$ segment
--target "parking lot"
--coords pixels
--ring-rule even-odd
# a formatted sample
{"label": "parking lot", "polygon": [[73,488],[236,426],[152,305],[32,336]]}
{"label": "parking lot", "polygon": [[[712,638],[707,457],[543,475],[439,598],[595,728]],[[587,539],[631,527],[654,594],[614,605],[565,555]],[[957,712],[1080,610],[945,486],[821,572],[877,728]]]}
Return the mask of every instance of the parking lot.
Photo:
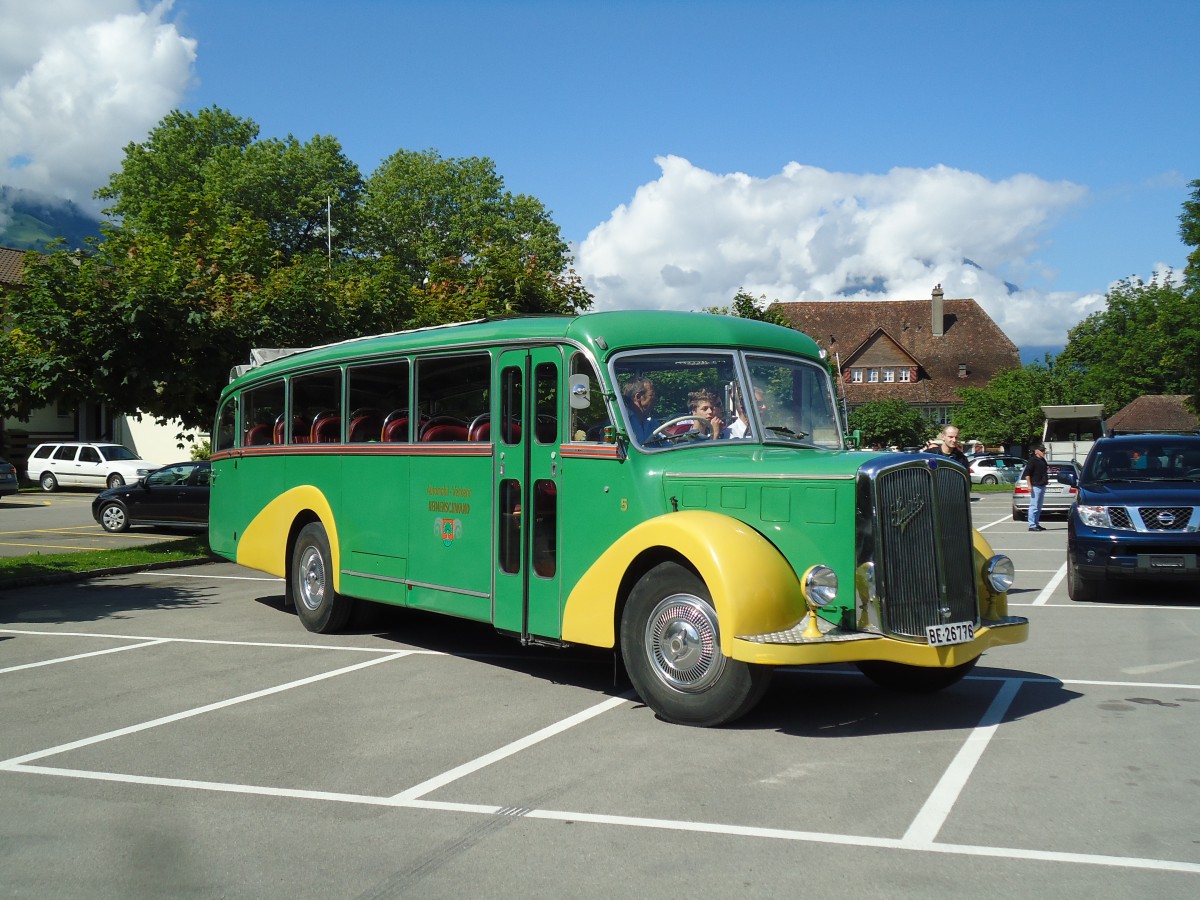
{"label": "parking lot", "polygon": [[126,547],[187,537],[188,531],[137,528],[122,534],[107,534],[91,516],[91,507],[98,491],[76,490],[62,490],[54,493],[24,492],[0,498],[0,556],[21,556],[34,553],[51,554],[116,547]]}
{"label": "parking lot", "polygon": [[378,610],[334,637],[306,633],[282,603],[282,582],[227,563],[0,592],[0,886],[5,897],[529,897],[688,896],[1190,898],[1200,893],[1200,780],[1191,763],[1200,733],[1200,597],[1139,588],[1091,605],[1070,603],[1064,581],[1065,522],[1051,518],[1042,534],[1010,519],[1007,493],[976,495],[974,524],[1018,565],[1012,610],[1031,619],[1030,642],[989,652],[967,680],[937,695],[913,696],[883,692],[852,670],[835,667],[779,672],[764,703],[733,727],[705,731],[663,724],[616,682],[610,655],[578,650],[524,649],[484,627],[404,610]]}

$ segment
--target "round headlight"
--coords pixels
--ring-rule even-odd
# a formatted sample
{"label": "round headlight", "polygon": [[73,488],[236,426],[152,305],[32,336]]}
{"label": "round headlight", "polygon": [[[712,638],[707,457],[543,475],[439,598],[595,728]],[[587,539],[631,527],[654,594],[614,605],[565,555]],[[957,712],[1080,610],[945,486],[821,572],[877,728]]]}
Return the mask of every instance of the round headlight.
{"label": "round headlight", "polygon": [[829,567],[822,565],[815,565],[806,571],[802,581],[803,591],[806,601],[813,607],[819,608],[826,605],[836,598],[838,587],[838,579],[836,573]]}
{"label": "round headlight", "polygon": [[986,568],[986,579],[995,593],[1005,593],[1010,589],[1014,581],[1015,569],[1011,559],[1002,555],[997,555],[988,560]]}

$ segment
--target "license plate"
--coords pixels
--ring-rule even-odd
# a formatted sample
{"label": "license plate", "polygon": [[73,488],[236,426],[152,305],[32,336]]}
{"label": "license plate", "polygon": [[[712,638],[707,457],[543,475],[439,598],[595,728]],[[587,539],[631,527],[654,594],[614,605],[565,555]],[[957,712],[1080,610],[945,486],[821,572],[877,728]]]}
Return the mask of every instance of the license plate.
{"label": "license plate", "polygon": [[974,638],[974,624],[970,622],[960,622],[941,625],[933,625],[926,628],[928,644],[932,646],[944,646],[971,642]]}

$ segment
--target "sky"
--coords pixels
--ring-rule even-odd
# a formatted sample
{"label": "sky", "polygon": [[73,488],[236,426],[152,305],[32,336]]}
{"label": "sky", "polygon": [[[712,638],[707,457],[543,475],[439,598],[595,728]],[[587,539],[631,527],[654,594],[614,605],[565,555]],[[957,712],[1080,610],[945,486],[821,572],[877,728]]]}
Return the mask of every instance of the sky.
{"label": "sky", "polygon": [[1144,1],[806,0],[557,0],[323,0],[0,0],[0,183],[73,201],[99,214],[92,195],[120,166],[125,146],[142,140],[169,110],[217,106],[259,123],[261,137],[335,136],[365,177],[396,150],[435,150],[444,157],[488,157],[510,191],[539,198],[560,227],[597,308],[697,309],[728,304],[739,289],[769,300],[922,299],[941,283],[947,298],[974,297],[1030,359],[1065,343],[1068,329],[1103,306],[1105,292],[1118,279],[1183,269],[1188,251],[1179,239],[1179,213],[1200,170],[1200,132],[1193,58],[1200,41],[1200,1]]}

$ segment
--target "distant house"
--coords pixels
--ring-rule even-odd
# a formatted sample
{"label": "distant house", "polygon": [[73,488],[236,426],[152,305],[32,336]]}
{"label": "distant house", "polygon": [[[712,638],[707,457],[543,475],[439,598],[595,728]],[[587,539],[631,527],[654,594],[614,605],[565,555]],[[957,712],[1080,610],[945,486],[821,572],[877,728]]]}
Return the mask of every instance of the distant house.
{"label": "distant house", "polygon": [[1108,431],[1112,434],[1147,433],[1191,433],[1200,431],[1200,419],[1186,408],[1187,395],[1143,395],[1132,401],[1107,420]]}
{"label": "distant house", "polygon": [[[151,416],[115,414],[103,403],[89,402],[77,407],[61,403],[35,410],[28,420],[0,417],[0,455],[16,465],[22,472],[29,452],[40,442],[55,440],[109,440],[126,445],[145,459],[165,463],[171,463],[189,457],[189,450],[178,448],[178,434],[185,433],[198,441],[207,437],[203,433],[184,429],[177,420],[159,426]],[[9,295],[25,289],[24,268],[25,250],[0,247],[0,327],[7,327],[7,306]]]}
{"label": "distant house", "polygon": [[839,369],[848,407],[884,399],[902,399],[921,410],[930,419],[942,425],[952,420],[954,410],[961,405],[960,391],[965,387],[985,387],[999,371],[1021,367],[1018,349],[974,299],[946,299],[939,284],[928,300],[791,302],[773,304],[772,309],[782,315],[793,327],[811,336],[831,357]]}

